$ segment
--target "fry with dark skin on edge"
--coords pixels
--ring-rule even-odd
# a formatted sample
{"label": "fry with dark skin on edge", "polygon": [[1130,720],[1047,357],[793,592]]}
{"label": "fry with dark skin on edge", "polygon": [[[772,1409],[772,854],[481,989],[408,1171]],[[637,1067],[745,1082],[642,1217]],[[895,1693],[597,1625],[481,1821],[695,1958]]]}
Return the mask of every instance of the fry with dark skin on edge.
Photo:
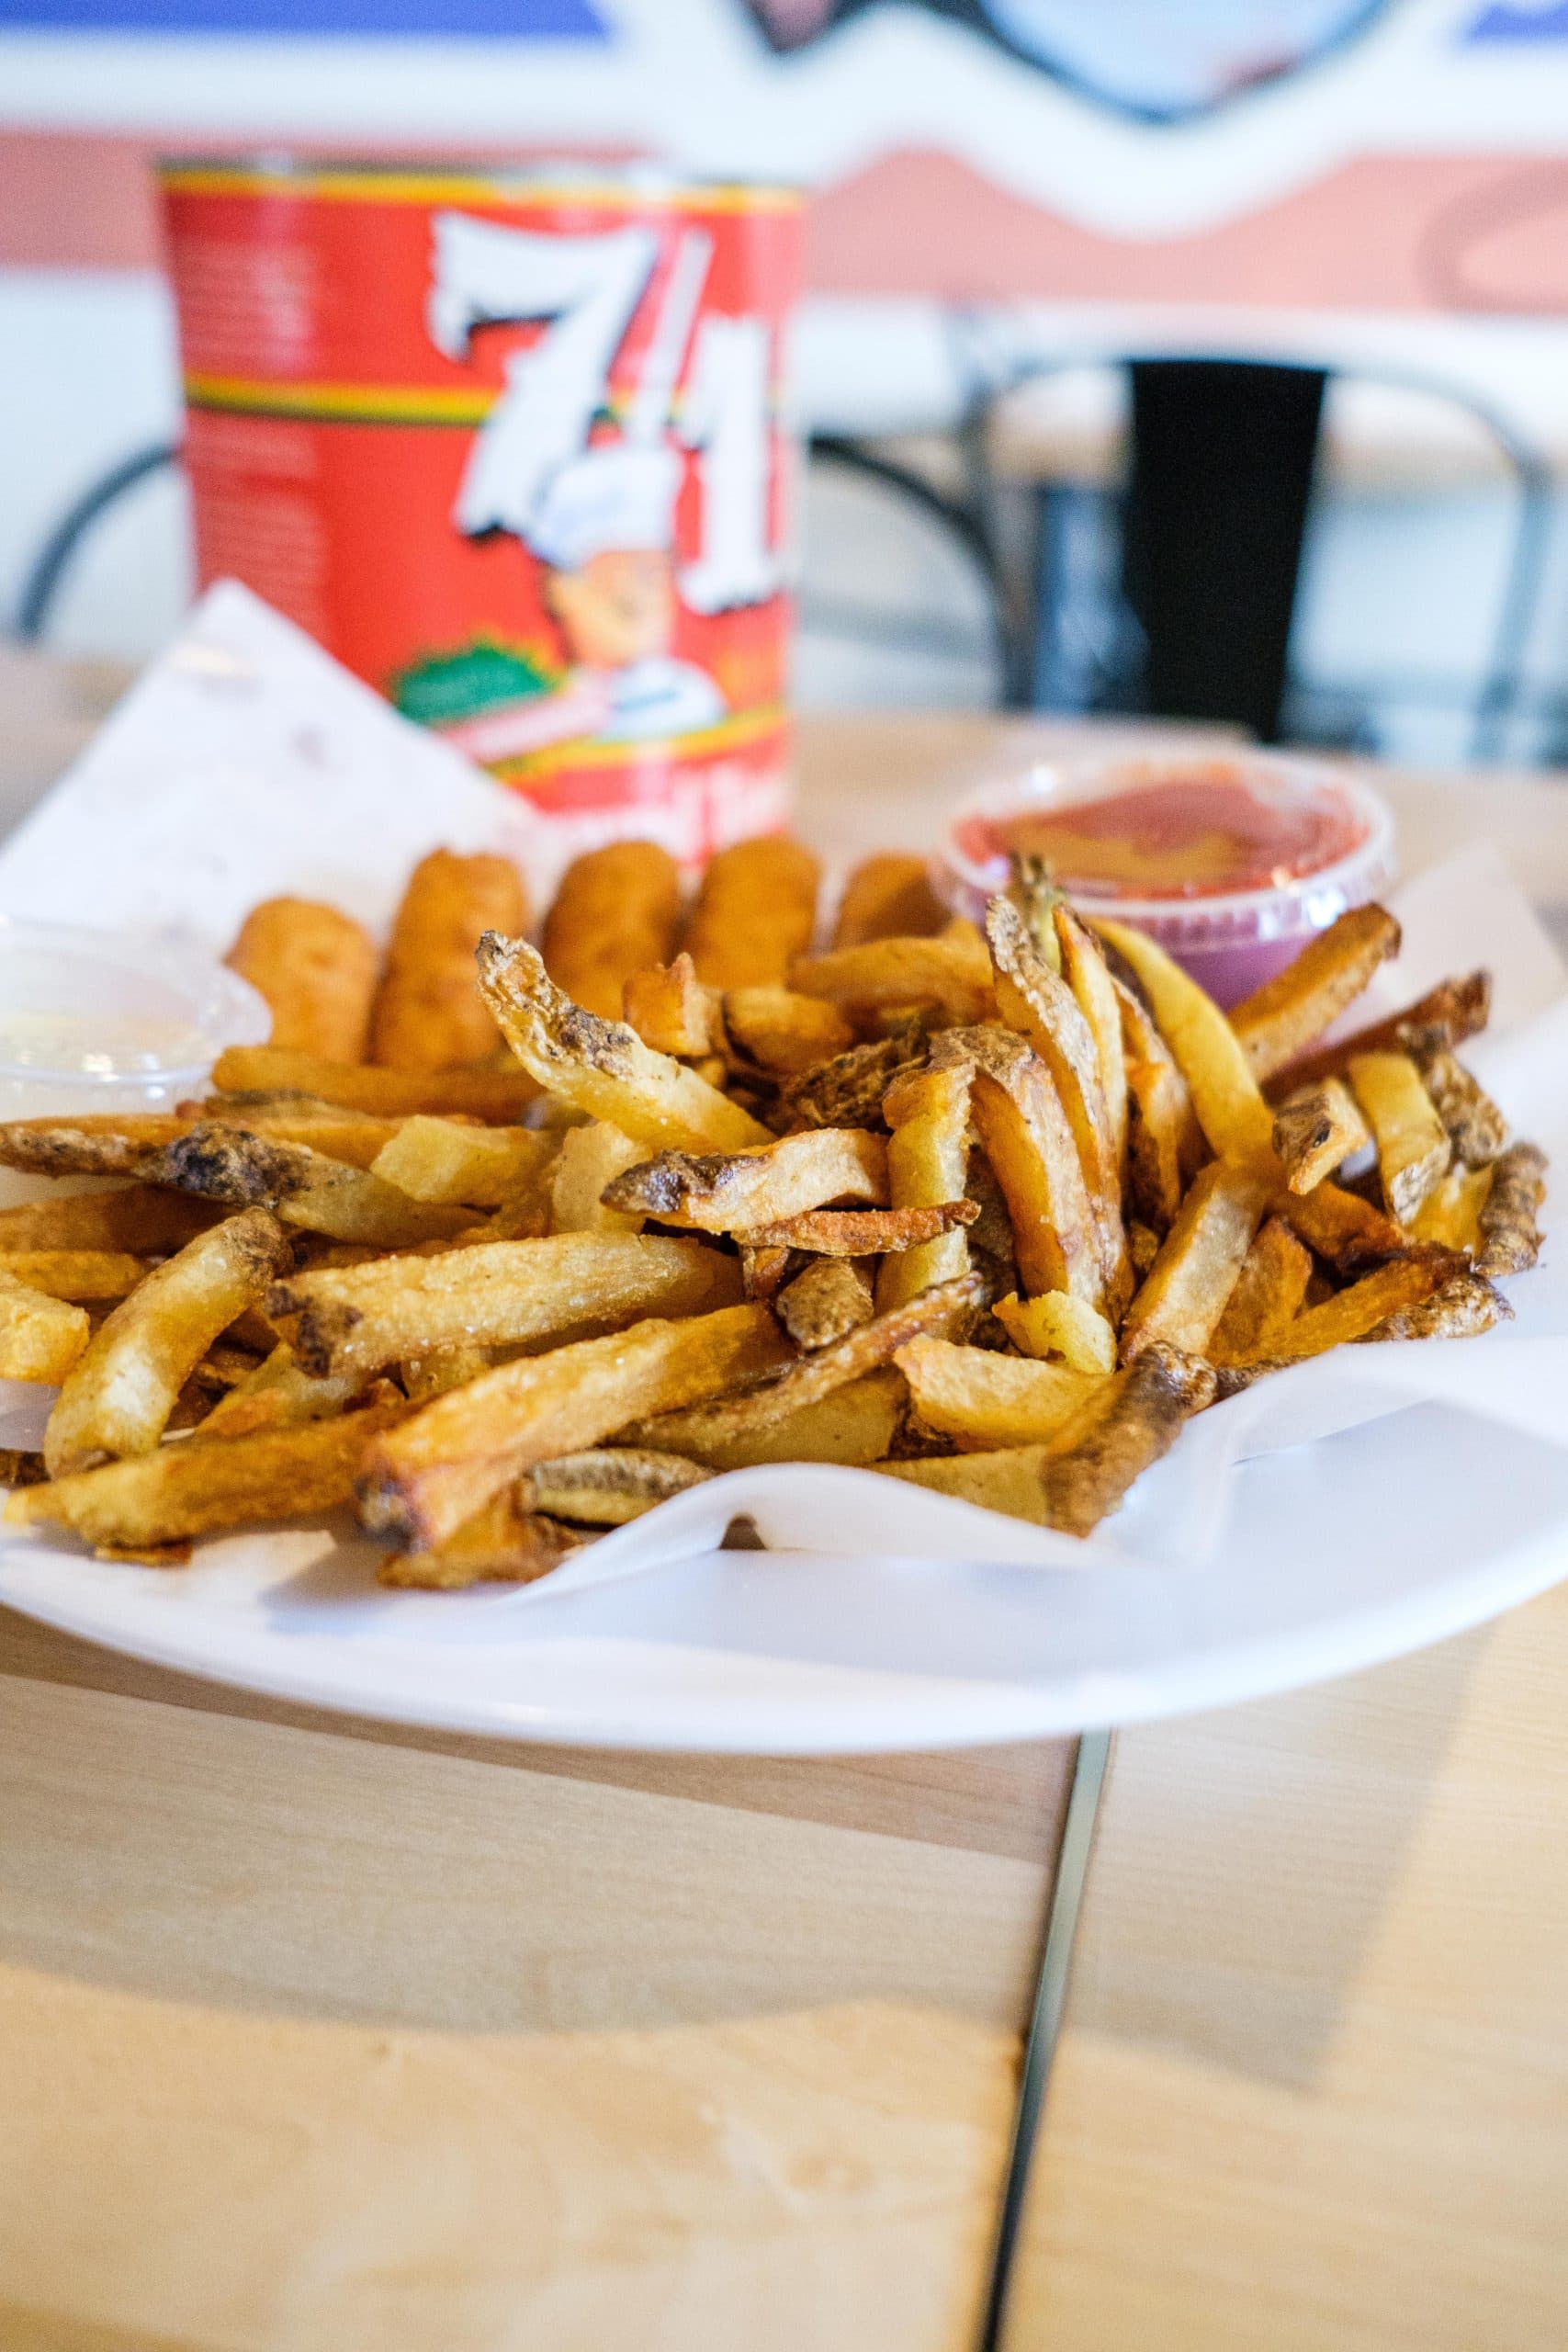
{"label": "fry with dark skin on edge", "polygon": [[1475,1262],[1476,1272],[1490,1279],[1524,1271],[1537,1263],[1541,1240],[1537,1214],[1545,1195],[1546,1158],[1538,1146],[1521,1141],[1506,1151],[1495,1164],[1491,1189],[1478,1218],[1480,1247]]}

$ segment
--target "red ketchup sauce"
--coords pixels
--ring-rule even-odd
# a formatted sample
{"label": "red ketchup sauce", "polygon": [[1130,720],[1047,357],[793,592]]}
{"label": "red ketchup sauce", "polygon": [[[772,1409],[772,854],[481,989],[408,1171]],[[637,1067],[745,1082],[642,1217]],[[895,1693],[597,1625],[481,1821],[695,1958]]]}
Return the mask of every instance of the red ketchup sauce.
{"label": "red ketchup sauce", "polygon": [[1178,773],[1162,776],[1151,762],[1149,775],[1101,797],[995,816],[972,815],[956,828],[956,847],[976,863],[1015,853],[1043,858],[1060,887],[1088,898],[1188,900],[1286,887],[1321,871],[1358,850],[1368,838],[1368,824],[1355,807],[1328,782],[1306,788],[1295,781],[1287,793],[1227,760],[1201,765],[1184,760]]}

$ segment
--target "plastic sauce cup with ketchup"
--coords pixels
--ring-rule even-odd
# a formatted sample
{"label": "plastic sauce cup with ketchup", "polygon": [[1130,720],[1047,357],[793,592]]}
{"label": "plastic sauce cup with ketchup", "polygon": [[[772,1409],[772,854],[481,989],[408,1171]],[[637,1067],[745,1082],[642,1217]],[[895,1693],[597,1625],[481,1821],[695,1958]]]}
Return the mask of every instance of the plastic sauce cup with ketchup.
{"label": "plastic sauce cup with ketchup", "polygon": [[993,779],[958,804],[933,871],[938,889],[954,909],[979,921],[988,898],[1008,886],[1015,854],[1038,855],[1080,911],[1127,921],[1150,933],[1223,1005],[1233,1005],[1293,959],[1303,944],[1348,909],[1379,895],[1393,876],[1393,829],[1389,810],[1374,792],[1343,771],[1303,759],[1239,750],[1214,753],[1160,753],[1043,763]]}

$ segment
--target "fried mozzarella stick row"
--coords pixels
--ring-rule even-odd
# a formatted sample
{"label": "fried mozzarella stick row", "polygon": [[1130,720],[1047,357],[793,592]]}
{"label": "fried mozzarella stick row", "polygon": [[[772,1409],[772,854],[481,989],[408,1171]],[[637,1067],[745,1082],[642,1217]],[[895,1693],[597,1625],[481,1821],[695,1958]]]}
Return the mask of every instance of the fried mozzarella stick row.
{"label": "fried mozzarella stick row", "polygon": [[301,899],[284,897],[263,901],[250,912],[224,961],[261,993],[273,1013],[271,1046],[344,1063],[360,1063],[366,1058],[379,961],[378,945],[363,926],[331,906]]}
{"label": "fried mozzarella stick row", "polygon": [[745,841],[717,853],[708,863],[684,943],[699,979],[712,987],[724,989],[784,982],[792,958],[811,947],[820,873],[817,859],[797,842],[776,836]]}
{"label": "fried mozzarella stick row", "polygon": [[625,983],[637,972],[670,962],[681,918],[681,879],[676,861],[659,843],[626,840],[583,854],[568,866],[546,921],[541,949],[547,974],[574,1001],[605,1020],[621,1021]]}
{"label": "fried mozzarella stick row", "polygon": [[474,956],[479,938],[486,931],[522,932],[528,911],[521,876],[507,858],[487,854],[461,856],[441,849],[423,859],[413,870],[393,925],[386,969],[374,1006],[370,1052],[375,1063],[398,1069],[436,1070],[479,1062],[497,1049],[500,1035],[476,988]]}

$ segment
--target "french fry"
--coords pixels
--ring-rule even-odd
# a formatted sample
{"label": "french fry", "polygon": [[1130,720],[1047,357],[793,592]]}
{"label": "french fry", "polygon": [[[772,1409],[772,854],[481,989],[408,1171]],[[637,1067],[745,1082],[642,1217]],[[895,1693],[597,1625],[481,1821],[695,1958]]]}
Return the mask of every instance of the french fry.
{"label": "french fry", "polygon": [[1303,1306],[1313,1270],[1313,1257],[1280,1217],[1269,1216],[1261,1227],[1246,1257],[1223,1313],[1202,1351],[1215,1366],[1249,1362],[1268,1355],[1280,1333],[1292,1322]]}
{"label": "french fry", "polygon": [[899,1080],[915,1074],[925,1065],[926,1047],[923,1025],[911,1022],[886,1036],[855,1046],[818,1065],[784,1085],[781,1097],[782,1109],[797,1127],[877,1126],[882,1119],[885,1095]]}
{"label": "french fry", "polygon": [[1451,1170],[1433,1187],[1409,1223],[1413,1238],[1475,1255],[1480,1246],[1479,1223],[1481,1212],[1489,1196],[1493,1178],[1490,1165],[1472,1168],[1461,1166]]}
{"label": "french fry", "polygon": [[791,1250],[776,1245],[754,1246],[741,1243],[738,1250],[744,1298],[750,1302],[773,1300],[788,1273],[792,1257]]}
{"label": "french fry", "polygon": [[516,1490],[498,1495],[439,1548],[412,1553],[392,1552],[383,1556],[378,1570],[378,1582],[387,1589],[447,1591],[465,1589],[487,1582],[528,1583],[548,1574],[589,1538],[531,1511]]}
{"label": "french fry", "polygon": [[76,1302],[118,1299],[129,1295],[150,1270],[147,1261],[123,1252],[85,1250],[44,1250],[0,1252],[0,1270],[11,1280],[55,1299]]}
{"label": "french fry", "polygon": [[1271,1205],[1311,1249],[1341,1273],[1354,1273],[1397,1256],[1407,1248],[1409,1238],[1402,1227],[1367,1200],[1325,1180],[1305,1193],[1297,1194],[1283,1187]]}
{"label": "french fry", "polygon": [[858,1129],[818,1129],[792,1135],[757,1149],[729,1154],[695,1154],[668,1150],[625,1171],[605,1185],[604,1196],[606,1206],[695,1229],[722,1232],[773,1225],[838,1200],[884,1204],[887,1198],[887,1151],[884,1138]]}
{"label": "french fry", "polygon": [[384,1259],[362,1267],[303,1274],[283,1282],[268,1293],[267,1312],[286,1329],[299,1363],[316,1376],[369,1373],[454,1347],[533,1346],[659,1316],[668,1320],[727,1306],[739,1296],[740,1278],[737,1262],[694,1239],[623,1235],[570,1234],[545,1238],[486,1243],[436,1256]]}
{"label": "french fry", "polygon": [[924,1424],[969,1451],[986,1451],[1043,1443],[1081,1408],[1093,1379],[1056,1365],[926,1337],[910,1342],[897,1351],[894,1361],[908,1379],[912,1401]]}
{"label": "french fry", "polygon": [[1207,1364],[1162,1345],[1152,1347],[1124,1372],[1098,1385],[1077,1414],[1043,1444],[935,1460],[884,1461],[872,1465],[879,1472],[1014,1516],[1084,1537],[1120,1504],[1138,1476],[1170,1448],[1185,1421],[1213,1399],[1215,1375]]}
{"label": "french fry", "polygon": [[991,967],[982,941],[968,928],[930,938],[885,938],[795,959],[788,973],[791,989],[833,1004],[852,1017],[867,1019],[882,1012],[917,1005],[934,1005],[950,1022],[970,1023],[991,1018],[995,1011]]}
{"label": "french fry", "polygon": [[253,909],[224,961],[260,992],[271,1011],[273,1046],[351,1063],[366,1059],[371,1009],[380,959],[376,943],[363,926],[332,906],[287,896],[266,900]]}
{"label": "french fry", "polygon": [[1272,1150],[1272,1119],[1242,1045],[1225,1017],[1200,986],[1146,935],[1121,922],[1098,919],[1094,928],[1120,954],[1136,976],[1171,1053],[1188,1082],[1198,1120],[1213,1151],[1220,1158],[1253,1159]]}
{"label": "french fry", "polygon": [[369,1168],[383,1148],[398,1134],[402,1121],[375,1117],[365,1112],[296,1094],[219,1094],[201,1102],[180,1106],[191,1114],[191,1124],[216,1123],[233,1125],[276,1141],[300,1145],[355,1167]]}
{"label": "french fry", "polygon": [[48,1475],[40,1453],[30,1449],[0,1448],[0,1486],[8,1489],[44,1483]]}
{"label": "french fry", "polygon": [[521,933],[528,921],[522,876],[508,858],[489,854],[461,855],[439,848],[415,865],[394,919],[386,964],[372,1013],[370,1059],[388,1068],[426,1072],[479,1061],[493,1052],[499,1041],[494,1023],[474,987],[473,955],[485,932]]}
{"label": "french fry", "polygon": [[31,1287],[10,1273],[0,1272],[0,1378],[54,1385],[66,1379],[90,1343],[91,1324],[85,1309]]}
{"label": "french fry", "polygon": [[978,1221],[980,1205],[973,1200],[959,1200],[922,1207],[852,1210],[819,1209],[762,1226],[737,1229],[736,1238],[749,1247],[799,1250],[840,1259],[898,1254],[931,1246],[943,1237]]}
{"label": "french fry", "polygon": [[1382,963],[1399,953],[1400,925],[1385,909],[1371,903],[1346,910],[1327,929],[1312,938],[1290,965],[1231,1010],[1230,1021],[1258,1081],[1263,1081],[1296,1059],[1359,996]]}
{"label": "french fry", "polygon": [[1367,1341],[1471,1338],[1495,1327],[1496,1323],[1512,1319],[1513,1308],[1486,1277],[1472,1270],[1457,1274],[1426,1299],[1386,1318],[1363,1336]]}
{"label": "french fry", "polygon": [[54,1481],[14,1493],[4,1513],[8,1524],[59,1524],[96,1545],[132,1551],[200,1537],[231,1528],[319,1513],[349,1501],[367,1443],[410,1410],[400,1400],[312,1423],[206,1443],[173,1444],[139,1458],[55,1477]]}
{"label": "french fry", "polygon": [[[44,1455],[52,1478],[88,1469],[105,1459],[148,1453],[157,1445],[185,1383],[213,1341],[249,1306],[256,1306],[288,1260],[288,1244],[275,1218],[263,1208],[250,1209],[198,1236],[151,1274],[107,1317],[65,1380],[45,1432]],[[196,1531],[181,1528],[168,1531],[173,1537]]]}
{"label": "french fry", "polygon": [[699,1405],[636,1424],[618,1433],[618,1442],[660,1448],[704,1463],[717,1472],[778,1462],[824,1463],[863,1467],[882,1461],[896,1439],[908,1394],[903,1375],[890,1365],[873,1371],[796,1408],[778,1422],[737,1431],[722,1407]]}
{"label": "french fry", "polygon": [[539,1464],[520,1482],[520,1492],[526,1492],[534,1510],[558,1518],[604,1526],[625,1525],[673,1495],[704,1482],[714,1474],[681,1455],[622,1447],[606,1447],[568,1455]]}
{"label": "french fry", "polygon": [[1416,1056],[1427,1094],[1450,1139],[1455,1156],[1467,1169],[1481,1170],[1499,1158],[1508,1140],[1507,1124],[1499,1107],[1450,1050],[1439,1050]]}
{"label": "french fry", "polygon": [[1413,1060],[1406,1054],[1383,1052],[1356,1056],[1348,1065],[1349,1082],[1376,1144],[1382,1190],[1389,1211],[1403,1226],[1407,1224],[1435,1183],[1446,1173],[1452,1155],[1452,1146]]}
{"label": "french fry", "polygon": [[[1177,1189],[1169,1215],[1179,1205],[1179,1194],[1210,1153],[1193,1105],[1190,1088],[1158,1027],[1140,998],[1115,975],[1111,978],[1121,1023],[1123,1060],[1129,1091],[1128,1188],[1136,1195],[1139,1189],[1139,1168],[1132,1154],[1135,1139],[1131,1131],[1140,1114],[1154,1141],[1159,1168],[1169,1167]],[[1131,1100],[1134,1067],[1140,1065],[1160,1073],[1157,1080],[1145,1080],[1141,1104]]]}
{"label": "french fry", "polygon": [[1330,1348],[1363,1338],[1392,1317],[1405,1314],[1422,1305],[1466,1269],[1458,1254],[1429,1245],[1413,1245],[1403,1258],[1386,1263],[1318,1306],[1306,1307],[1270,1341],[1267,1361],[1271,1366],[1303,1361],[1327,1351]]}
{"label": "french fry", "polygon": [[[961,1065],[942,1070],[910,1070],[895,1080],[884,1097],[883,1109],[891,1131],[887,1150],[888,1193],[894,1209],[938,1208],[964,1198],[968,1173],[970,1071]],[[969,1271],[969,1252],[963,1226],[954,1224],[904,1250],[886,1253],[877,1276],[876,1301],[880,1312],[889,1311],[938,1283],[962,1278]]]}
{"label": "french fry", "polygon": [[1490,1012],[1491,976],[1483,969],[1446,981],[1402,1011],[1287,1065],[1269,1080],[1269,1095],[1280,1100],[1326,1077],[1346,1075],[1351,1060],[1359,1054],[1390,1050],[1415,1051],[1423,1054],[1452,1049],[1485,1028]]}
{"label": "french fry", "polygon": [[1097,939],[1067,907],[1059,905],[1054,910],[1053,921],[1063,976],[1081,1010],[1094,1040],[1109,1126],[1110,1148],[1114,1166],[1120,1171],[1125,1157],[1128,1115],[1124,1057],[1122,1048],[1122,1013],[1111,978]]}
{"label": "french fry", "polygon": [[667,963],[674,947],[680,919],[682,877],[674,858],[662,847],[647,840],[614,842],[578,857],[564,874],[543,929],[542,954],[549,976],[567,996],[601,1018],[614,1023],[621,1017],[624,988],[635,972]]}
{"label": "french fry", "polygon": [[855,866],[848,876],[836,917],[831,944],[835,948],[854,946],[889,936],[918,937],[939,933],[946,920],[946,910],[931,887],[925,860],[914,854],[892,853],[871,856]]}
{"label": "french fry", "polygon": [[224,1395],[196,1428],[191,1442],[251,1435],[268,1430],[288,1428],[338,1414],[359,1399],[367,1385],[363,1374],[321,1378],[305,1373],[287,1343],[280,1343],[259,1365]]}
{"label": "french fry", "polygon": [[1149,1346],[1160,1343],[1187,1354],[1201,1355],[1225,1308],[1269,1201],[1271,1186],[1269,1170],[1257,1164],[1219,1159],[1208,1163],[1195,1179],[1152,1268],[1131,1304],[1122,1328],[1121,1345],[1123,1363],[1132,1363]]}
{"label": "french fry", "polygon": [[204,1204],[174,1193],[133,1184],[118,1191],[54,1197],[0,1210],[0,1253],[37,1250],[105,1251],[146,1256],[163,1255],[178,1249],[214,1221],[215,1213]]}
{"label": "french fry", "polygon": [[370,1172],[411,1198],[435,1204],[498,1208],[513,1198],[557,1148],[552,1138],[524,1128],[465,1124],[417,1114],[403,1121],[373,1160]]}
{"label": "french fry", "polygon": [[652,1050],[682,1057],[698,1058],[723,1052],[725,1039],[721,994],[697,979],[690,954],[682,952],[669,964],[646,967],[629,975],[625,983],[621,1013],[626,1023]]}
{"label": "french fry", "polygon": [[818,861],[799,842],[773,837],[741,842],[715,854],[707,864],[683,944],[693,958],[699,979],[722,989],[784,981],[791,958],[809,945],[815,926],[819,872]]}
{"label": "french fry", "polygon": [[241,1094],[292,1092],[390,1119],[422,1114],[438,1116],[471,1116],[489,1123],[514,1124],[541,1091],[523,1069],[485,1069],[417,1072],[347,1064],[270,1047],[231,1047],[217,1060],[211,1081],[218,1092]]}
{"label": "french fry", "polygon": [[621,1334],[583,1341],[498,1366],[464,1387],[428,1405],[374,1446],[358,1490],[366,1525],[401,1538],[411,1549],[441,1544],[524,1472],[543,1461],[590,1447],[635,1419],[711,1396],[784,1361],[789,1347],[766,1306],[740,1305],[679,1323],[648,1320]]}
{"label": "french fry", "polygon": [[1348,1089],[1339,1078],[1329,1077],[1289,1098],[1274,1114],[1273,1147],[1285,1170],[1290,1190],[1297,1193],[1308,1193],[1371,1141],[1369,1129]]}
{"label": "french fry", "polygon": [[640,1210],[623,1211],[604,1203],[605,1187],[643,1159],[643,1147],[618,1128],[602,1120],[569,1130],[560,1140],[551,1182],[549,1224],[550,1232],[639,1233],[645,1219]]}
{"label": "french fry", "polygon": [[539,1083],[573,1108],[620,1127],[646,1146],[692,1150],[738,1150],[775,1140],[761,1123],[681,1063],[649,1049],[626,1024],[605,1022],[570,1002],[548,978],[538,955],[525,943],[488,934],[479,950],[479,984],[514,1052]]}
{"label": "french fry", "polygon": [[1545,1195],[1546,1156],[1533,1144],[1522,1142],[1511,1146],[1495,1163],[1491,1186],[1478,1218],[1479,1246],[1475,1261],[1476,1272],[1490,1279],[1522,1272],[1537,1262],[1541,1240],[1537,1214]]}
{"label": "french fry", "polygon": [[[908,1303],[849,1332],[843,1339],[788,1363],[770,1381],[710,1406],[703,1420],[708,1446],[742,1443],[783,1424],[789,1417],[892,1360],[900,1347],[927,1332],[949,1333],[978,1303],[981,1285],[972,1275],[925,1292]],[[653,1434],[649,1424],[638,1441],[673,1451],[689,1450]]]}
{"label": "french fry", "polygon": [[[1132,1294],[1132,1278],[1122,1220],[1122,1153],[1113,1134],[1100,1075],[1096,1037],[1068,983],[1051,969],[1034,945],[1016,908],[1006,898],[996,898],[987,911],[987,935],[994,966],[998,1012],[1005,1023],[1023,1036],[1050,1072],[1077,1152],[1093,1214],[1104,1291],[1119,1306]],[[1118,1065],[1122,1062],[1121,1021],[1117,1011],[1115,1049]]]}
{"label": "french fry", "polygon": [[1103,1302],[1103,1285],[1091,1204],[1067,1122],[1046,1068],[1020,1037],[998,1026],[947,1031],[938,1042],[939,1067],[967,1066],[971,1070],[971,1112],[976,1131],[1007,1201],[1020,1276],[1028,1292],[1064,1289],[1099,1307]]}
{"label": "french fry", "polygon": [[1116,1329],[1100,1311],[1064,1292],[1045,1292],[1027,1300],[1011,1295],[997,1300],[992,1310],[1016,1346],[1028,1357],[1043,1360],[1056,1354],[1072,1372],[1108,1376],[1117,1366]]}
{"label": "french fry", "polygon": [[220,1124],[201,1125],[143,1161],[148,1178],[231,1206],[262,1204],[274,1207],[283,1224],[343,1241],[398,1250],[454,1236],[473,1221],[469,1212],[413,1200],[370,1171],[327,1159],[305,1147],[284,1143]]}
{"label": "french fry", "polygon": [[840,1340],[851,1330],[872,1320],[875,1311],[871,1281],[860,1264],[851,1258],[820,1257],[812,1261],[777,1295],[774,1312],[798,1349],[807,1352]]}
{"label": "french fry", "polygon": [[723,997],[723,1026],[733,1059],[779,1078],[798,1076],[851,1046],[853,1034],[848,1022],[834,1005],[776,985],[730,989]]}

